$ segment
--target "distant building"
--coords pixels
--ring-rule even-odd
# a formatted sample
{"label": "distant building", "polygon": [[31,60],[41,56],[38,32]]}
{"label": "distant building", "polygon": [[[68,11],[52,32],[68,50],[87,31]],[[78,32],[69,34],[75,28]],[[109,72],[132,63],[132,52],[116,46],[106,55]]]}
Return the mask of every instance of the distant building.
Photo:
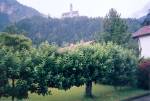
{"label": "distant building", "polygon": [[79,12],[77,11],[73,11],[73,6],[74,5],[70,4],[70,11],[68,12],[66,12],[62,14],[62,18],[67,18],[78,17],[79,16]]}
{"label": "distant building", "polygon": [[72,43],[68,46],[61,48],[58,49],[58,52],[62,53],[62,52],[74,50],[75,49],[82,45],[82,46],[91,45],[89,44],[94,44],[96,42],[94,41],[89,41],[85,42],[82,40],[81,39],[80,43],[75,43],[77,44]]}
{"label": "distant building", "polygon": [[139,29],[139,30],[134,33],[133,34],[133,38],[139,39],[138,40],[139,48],[141,55],[140,53],[141,57],[148,58],[150,58],[150,11],[149,13],[146,17],[143,23],[142,22],[143,27]]}

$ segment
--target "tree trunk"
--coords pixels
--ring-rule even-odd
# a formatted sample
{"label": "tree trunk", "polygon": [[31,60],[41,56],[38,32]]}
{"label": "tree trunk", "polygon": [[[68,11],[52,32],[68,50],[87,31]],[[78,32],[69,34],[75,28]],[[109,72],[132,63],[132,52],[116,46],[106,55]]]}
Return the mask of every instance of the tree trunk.
{"label": "tree trunk", "polygon": [[85,91],[85,96],[88,97],[93,97],[92,92],[92,81],[88,81],[86,84]]}
{"label": "tree trunk", "polygon": [[14,96],[14,91],[15,83],[15,79],[12,79],[12,101],[14,101],[15,97]]}

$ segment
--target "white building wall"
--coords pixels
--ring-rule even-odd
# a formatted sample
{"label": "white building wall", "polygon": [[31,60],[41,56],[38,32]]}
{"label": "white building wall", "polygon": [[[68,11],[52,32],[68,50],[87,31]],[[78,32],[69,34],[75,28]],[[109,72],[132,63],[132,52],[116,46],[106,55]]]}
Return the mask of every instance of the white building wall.
{"label": "white building wall", "polygon": [[139,47],[141,50],[141,57],[148,58],[150,58],[150,35],[148,36],[139,37]]}

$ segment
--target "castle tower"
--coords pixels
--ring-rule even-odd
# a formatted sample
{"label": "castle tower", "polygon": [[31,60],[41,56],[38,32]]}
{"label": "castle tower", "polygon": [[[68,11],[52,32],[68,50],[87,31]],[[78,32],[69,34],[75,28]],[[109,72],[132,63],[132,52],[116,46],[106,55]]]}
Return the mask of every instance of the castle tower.
{"label": "castle tower", "polygon": [[66,12],[62,14],[62,18],[67,18],[78,17],[79,16],[79,12],[78,11],[74,11],[73,9],[73,5],[71,3],[70,6],[70,11],[68,12]]}
{"label": "castle tower", "polygon": [[73,6],[74,5],[70,4],[70,12],[74,11],[73,10]]}

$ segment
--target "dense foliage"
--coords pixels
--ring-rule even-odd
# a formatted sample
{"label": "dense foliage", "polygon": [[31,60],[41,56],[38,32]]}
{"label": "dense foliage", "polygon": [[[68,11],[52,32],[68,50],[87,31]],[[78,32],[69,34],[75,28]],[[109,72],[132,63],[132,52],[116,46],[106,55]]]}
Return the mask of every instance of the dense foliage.
{"label": "dense foliage", "polygon": [[[105,43],[111,42],[115,43],[129,49],[134,49],[135,53],[139,54],[138,53],[138,43],[136,39],[135,41],[132,37],[132,34],[128,32],[128,27],[127,23],[131,25],[129,26],[134,26],[132,25],[136,22],[133,23],[133,19],[131,19],[126,20],[122,19],[116,10],[112,8],[106,16],[103,21],[103,32],[99,33],[96,34],[96,41],[101,42],[107,42]],[[130,22],[125,22],[128,21],[129,21],[130,20]],[[129,30],[131,30],[130,28]]]}
{"label": "dense foliage", "polygon": [[[0,77],[0,86],[1,94],[0,96],[4,96],[8,97],[10,96],[12,97],[12,101],[16,98],[20,99],[29,97],[28,96],[28,91],[35,92],[39,92],[39,89],[40,87],[37,80],[38,80],[36,70],[36,68],[40,62],[38,63],[33,59],[35,59],[34,56],[36,56],[36,51],[32,46],[31,40],[27,38],[22,35],[18,36],[19,35],[11,35],[4,33],[2,34],[0,34],[0,56],[1,54],[0,63],[0,68],[1,72]],[[44,92],[40,92],[40,94],[42,93]]]}
{"label": "dense foliage", "polygon": [[[73,47],[69,47],[61,49],[56,55],[56,59],[52,56],[51,56],[47,59],[50,61],[46,61],[46,65],[44,65],[44,68],[46,68],[46,71],[52,72],[51,69],[55,71],[54,74],[53,73],[46,73],[48,74],[53,74],[53,75],[54,76],[50,78],[56,82],[51,84],[55,87],[57,87],[63,89],[68,89],[73,86],[80,86],[84,84],[86,84],[85,95],[89,97],[90,96],[91,98],[92,94],[92,82],[98,82],[112,85],[117,86],[131,86],[136,83],[136,76],[135,76],[137,64],[137,60],[135,56],[133,55],[132,51],[127,50],[121,47],[111,43],[107,43],[109,44],[104,44],[82,45],[78,45]],[[61,81],[60,84],[58,84],[58,81]]]}
{"label": "dense foliage", "polygon": [[135,55],[133,51],[130,51],[123,48],[119,46],[111,44],[109,44],[106,46],[106,50],[108,53],[107,62],[106,67],[107,65],[107,71],[104,73],[107,73],[106,76],[104,83],[112,85],[116,87],[119,86],[135,86],[135,85],[137,81],[136,75],[137,69],[138,60]]}
{"label": "dense foliage", "polygon": [[[55,43],[59,45],[63,45],[71,42],[72,43],[77,42],[81,40],[87,41],[90,40],[94,40],[95,38],[95,34],[103,32],[103,18],[92,18],[84,17],[68,18],[62,19],[41,17],[39,16],[35,16],[33,17],[24,19],[14,24],[12,24],[4,28],[6,29],[2,30],[9,33],[13,33],[15,32],[19,34],[22,33],[26,36],[27,36],[31,38],[34,44],[39,44],[44,41],[46,40],[51,43]],[[135,19],[121,19],[125,22],[127,22],[128,29],[127,32],[130,33],[137,31],[137,30],[140,26],[140,24],[139,20]],[[101,39],[101,34],[100,37]]]}
{"label": "dense foliage", "polygon": [[7,48],[12,48],[14,51],[19,50],[26,49],[30,49],[32,46],[32,41],[28,38],[22,35],[18,36],[19,35],[12,35],[5,33],[1,33],[0,36],[0,45],[4,46],[2,45],[9,47]]}
{"label": "dense foliage", "polygon": [[[9,97],[10,96],[12,97],[12,101],[16,98],[19,99],[27,98],[29,92],[34,93],[45,95],[50,94],[49,87],[67,90],[74,86],[80,87],[78,86],[86,85],[85,92],[85,96],[89,97],[93,97],[92,90],[92,82],[112,85],[116,87],[121,86],[133,86],[136,82],[137,59],[134,51],[126,49],[125,47],[129,48],[135,45],[131,39],[131,34],[128,34],[127,26],[114,9],[111,9],[108,15],[104,20],[104,28],[100,22],[101,22],[102,18],[94,18],[81,17],[75,18],[57,19],[38,17],[34,17],[34,19],[25,19],[19,22],[15,25],[8,26],[4,31],[10,34],[4,33],[0,33],[0,68],[1,72],[0,77],[0,97],[5,96]],[[95,33],[100,33],[103,27],[105,32],[99,36],[101,44],[99,43],[81,43],[72,45],[62,48],[53,45],[49,45],[48,41],[60,45],[72,42],[83,40],[93,40]],[[38,43],[47,39],[47,41],[37,46],[32,46],[32,43],[30,39],[25,37],[24,35],[28,36],[37,41],[34,43]],[[25,34],[23,35],[15,35],[17,34]],[[49,34],[42,34],[47,33]]]}
{"label": "dense foliage", "polygon": [[107,14],[104,20],[103,26],[104,30],[103,38],[102,39],[107,42],[110,41],[111,41],[120,45],[125,44],[123,43],[127,42],[128,37],[127,32],[127,26],[123,20],[123,19],[120,18],[120,16],[115,9],[110,9],[109,13]]}
{"label": "dense foliage", "polygon": [[150,89],[150,59],[142,59],[144,60],[140,61],[139,67],[138,70],[139,68],[138,73],[138,86],[141,88],[146,89]]}
{"label": "dense foliage", "polygon": [[[137,61],[135,56],[132,51],[123,48],[115,44],[110,43],[106,44],[84,44],[84,43],[71,46],[72,47],[59,48],[55,46],[50,45],[46,42],[40,45],[39,47],[35,48],[30,45],[30,40],[22,36],[4,34],[0,34],[2,38],[0,40],[1,44],[0,53],[1,58],[0,59],[0,68],[1,72],[0,77],[0,92],[1,90],[0,96],[12,96],[12,101],[15,98],[21,99],[23,98],[27,98],[29,92],[39,94],[46,95],[50,93],[48,88],[51,87],[67,90],[74,86],[78,87],[85,84],[86,85],[85,94],[86,96],[91,97],[92,95],[92,82],[99,83],[103,83],[112,85],[117,86],[130,86],[136,81],[135,78],[136,67]],[[4,37],[7,40],[3,40]],[[16,40],[19,43],[15,43]],[[29,45],[30,47],[26,47]]]}
{"label": "dense foliage", "polygon": [[82,40],[88,41],[86,40],[92,40],[94,36],[94,33],[102,31],[101,30],[101,26],[102,26],[101,22],[102,18],[91,18],[85,17],[69,18],[61,19],[49,18],[45,18],[36,16],[36,17],[31,18],[27,19],[25,19],[17,23],[16,25],[18,28],[23,30],[27,32],[29,37],[33,40],[34,43],[39,43],[46,40],[51,43],[55,43],[59,45],[62,45],[68,43],[72,43]]}

